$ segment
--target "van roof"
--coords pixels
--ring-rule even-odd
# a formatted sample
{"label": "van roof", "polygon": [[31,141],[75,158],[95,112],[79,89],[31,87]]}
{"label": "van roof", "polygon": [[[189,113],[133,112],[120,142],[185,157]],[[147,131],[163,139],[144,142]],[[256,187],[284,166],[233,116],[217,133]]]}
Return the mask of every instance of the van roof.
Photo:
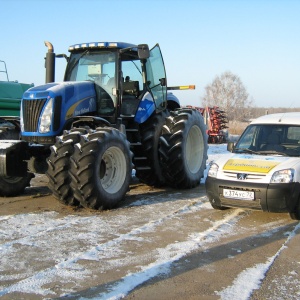
{"label": "van roof", "polygon": [[252,121],[251,124],[289,124],[300,125],[300,112],[288,112],[286,113],[280,113],[265,115],[258,118]]}

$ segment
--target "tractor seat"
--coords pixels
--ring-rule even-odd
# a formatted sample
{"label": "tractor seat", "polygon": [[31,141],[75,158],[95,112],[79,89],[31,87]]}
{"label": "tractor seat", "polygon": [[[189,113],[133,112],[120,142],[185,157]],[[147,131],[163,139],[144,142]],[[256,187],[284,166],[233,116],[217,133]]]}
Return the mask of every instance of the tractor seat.
{"label": "tractor seat", "polygon": [[131,115],[131,116],[135,115],[139,104],[139,98],[138,100],[139,92],[139,82],[137,81],[126,81],[124,82],[123,83],[123,90],[122,101],[121,114],[126,115]]}
{"label": "tractor seat", "polygon": [[139,82],[137,81],[126,81],[124,82],[123,83],[123,95],[132,95],[136,97],[140,96],[139,95]]}

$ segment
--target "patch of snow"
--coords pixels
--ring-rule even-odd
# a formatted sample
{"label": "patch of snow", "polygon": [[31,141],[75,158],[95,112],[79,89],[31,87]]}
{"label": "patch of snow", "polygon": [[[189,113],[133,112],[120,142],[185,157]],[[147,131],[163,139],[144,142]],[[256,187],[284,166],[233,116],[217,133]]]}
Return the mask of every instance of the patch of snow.
{"label": "patch of snow", "polygon": [[204,176],[201,180],[201,184],[204,184],[206,177],[207,177],[208,167],[212,161],[218,160],[217,159],[221,156],[227,153],[229,153],[227,150],[227,144],[210,144],[208,148],[208,158],[206,162],[206,168],[204,172]]}
{"label": "patch of snow", "polygon": [[[161,275],[167,274],[170,272],[171,264],[190,253],[194,250],[207,244],[216,241],[225,234],[230,234],[233,229],[233,225],[238,221],[242,210],[238,209],[227,215],[222,221],[215,222],[214,226],[203,232],[193,234],[189,240],[183,242],[170,244],[165,248],[159,250],[159,255],[155,262],[145,266],[141,266],[141,272],[130,273],[118,282],[109,287],[110,292],[100,294],[95,296],[94,299],[116,300],[124,297],[132,290],[141,284],[154,277]],[[79,298],[83,300],[84,298]]]}
{"label": "patch of snow", "polygon": [[237,276],[232,285],[217,293],[224,300],[228,299],[235,300],[245,300],[249,299],[254,290],[259,288],[261,283],[269,269],[272,265],[277,257],[279,256],[283,249],[285,249],[287,244],[290,240],[290,239],[294,237],[296,233],[300,228],[300,224],[296,225],[293,231],[289,233],[288,237],[279,250],[275,254],[275,255],[271,257],[264,263],[258,264],[251,268],[245,270]]}

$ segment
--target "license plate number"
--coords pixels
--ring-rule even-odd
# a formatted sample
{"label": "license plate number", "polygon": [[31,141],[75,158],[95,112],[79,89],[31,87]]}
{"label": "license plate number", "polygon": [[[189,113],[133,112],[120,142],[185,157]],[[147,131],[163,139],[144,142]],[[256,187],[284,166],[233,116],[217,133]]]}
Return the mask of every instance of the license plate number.
{"label": "license plate number", "polygon": [[254,192],[248,191],[233,190],[229,189],[223,189],[223,195],[225,198],[229,198],[245,200],[254,200]]}

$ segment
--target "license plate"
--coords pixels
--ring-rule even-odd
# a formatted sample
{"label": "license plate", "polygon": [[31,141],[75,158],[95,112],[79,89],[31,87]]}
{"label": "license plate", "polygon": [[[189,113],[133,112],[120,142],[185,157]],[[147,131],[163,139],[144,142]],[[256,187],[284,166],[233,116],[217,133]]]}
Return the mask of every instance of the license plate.
{"label": "license plate", "polygon": [[254,200],[254,192],[250,191],[230,190],[232,189],[223,189],[223,195],[225,198],[229,198],[245,200]]}

